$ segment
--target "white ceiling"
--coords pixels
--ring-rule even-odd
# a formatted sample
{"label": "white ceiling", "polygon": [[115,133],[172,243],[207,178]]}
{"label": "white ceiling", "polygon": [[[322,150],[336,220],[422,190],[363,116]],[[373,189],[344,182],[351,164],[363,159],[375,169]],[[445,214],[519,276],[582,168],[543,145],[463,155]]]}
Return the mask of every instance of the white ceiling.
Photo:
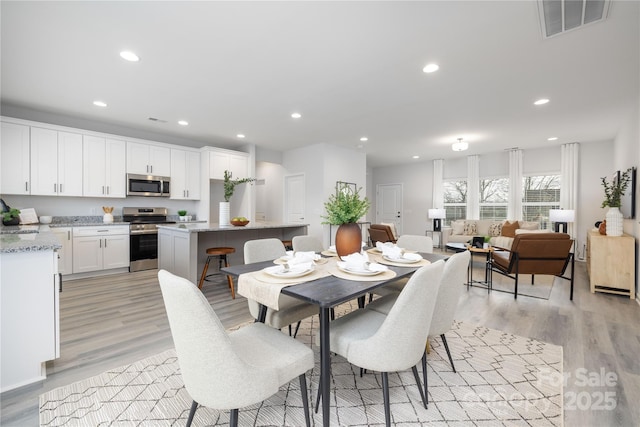
{"label": "white ceiling", "polygon": [[[62,114],[192,140],[194,145],[230,146],[249,143],[279,151],[322,142],[356,148],[362,135],[369,138],[362,148],[371,167],[412,162],[412,154],[425,159],[457,157],[517,147],[524,148],[612,139],[639,100],[640,8],[638,2],[612,2],[607,20],[549,39],[542,38],[535,1],[361,2],[1,2],[2,105]],[[460,136],[471,144],[467,152],[453,153],[450,146]],[[130,64],[118,56],[123,49],[135,50],[142,61]],[[426,75],[421,69],[429,62],[439,63],[440,71]],[[552,102],[536,108],[533,101],[544,96]],[[107,109],[91,105],[95,99],[105,100]],[[289,117],[294,110],[304,115],[298,121]],[[166,123],[152,123],[147,117],[163,119]],[[176,124],[181,118],[191,123],[186,127]],[[247,135],[244,141],[236,139],[238,132]]]}

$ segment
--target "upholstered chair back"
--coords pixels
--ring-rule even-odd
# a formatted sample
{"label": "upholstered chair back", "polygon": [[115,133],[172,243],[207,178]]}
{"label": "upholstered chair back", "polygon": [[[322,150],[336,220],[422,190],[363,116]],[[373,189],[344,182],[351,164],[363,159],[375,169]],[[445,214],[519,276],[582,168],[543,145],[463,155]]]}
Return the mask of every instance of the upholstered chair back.
{"label": "upholstered chair back", "polygon": [[433,242],[432,238],[428,236],[412,235],[403,235],[398,238],[396,244],[400,247],[409,250],[425,253],[433,253]]}
{"label": "upholstered chair back", "polygon": [[464,285],[467,279],[468,269],[470,258],[470,251],[463,251],[452,256],[446,261],[443,272],[440,287],[438,291],[434,313],[429,332],[429,336],[438,336],[450,330],[453,323],[455,314],[460,296],[462,291],[466,289]]}

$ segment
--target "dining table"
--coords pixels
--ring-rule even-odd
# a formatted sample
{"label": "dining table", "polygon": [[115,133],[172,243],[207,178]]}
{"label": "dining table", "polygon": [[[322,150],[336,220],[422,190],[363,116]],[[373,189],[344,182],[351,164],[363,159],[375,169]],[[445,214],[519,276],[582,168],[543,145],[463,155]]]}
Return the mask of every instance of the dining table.
{"label": "dining table", "polygon": [[[385,274],[380,277],[365,277],[357,275],[331,274],[309,280],[304,277],[299,277],[299,283],[292,283],[280,288],[280,293],[318,306],[319,314],[320,364],[320,384],[319,391],[322,404],[323,426],[330,426],[330,383],[331,373],[330,324],[330,313],[331,309],[345,302],[357,299],[361,308],[364,303],[366,294],[371,293],[375,290],[399,279],[409,277],[423,265],[441,260],[446,260],[449,256],[430,253],[420,253],[424,261],[416,264],[408,264],[386,263],[389,271],[394,274]],[[222,268],[223,272],[238,278],[238,283],[242,275],[263,271],[265,268],[272,267],[277,260],[249,264],[237,265]],[[258,320],[264,322],[267,308],[261,301],[257,300],[260,305],[260,312]],[[372,256],[374,261],[382,261],[380,256]],[[336,256],[328,261],[335,264]],[[243,295],[239,285],[237,294]]]}

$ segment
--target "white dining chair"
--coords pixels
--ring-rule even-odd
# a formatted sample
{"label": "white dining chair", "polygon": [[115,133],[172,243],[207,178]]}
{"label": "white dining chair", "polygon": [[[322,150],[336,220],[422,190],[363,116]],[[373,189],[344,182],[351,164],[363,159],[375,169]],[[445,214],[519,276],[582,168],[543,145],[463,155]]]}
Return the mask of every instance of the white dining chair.
{"label": "white dining chair", "polygon": [[230,426],[238,426],[238,409],[259,403],[278,392],[279,388],[298,376],[307,427],[310,423],[306,377],[305,373],[314,367],[314,355],[311,348],[277,330],[260,323],[250,324],[230,333],[226,331],[207,299],[195,285],[186,279],[174,275],[164,270],[159,270],[158,276],[182,377],[187,391],[193,400],[186,426],[190,427],[199,404],[217,410],[230,410]]}
{"label": "white dining chair", "polygon": [[[279,311],[271,308],[267,308],[265,320],[266,324],[278,329],[288,326],[290,334],[295,337],[300,325],[300,321],[308,317],[318,314],[318,307],[289,296],[280,294],[278,302]],[[266,238],[247,241],[244,245],[244,260],[246,264],[274,260],[282,256],[286,255],[286,250],[281,240],[274,238]],[[257,301],[248,299],[248,304],[251,315],[256,319],[259,317],[260,305]],[[291,332],[291,325],[297,323],[294,333]]]}
{"label": "white dining chair", "polygon": [[374,310],[360,309],[338,318],[331,323],[330,334],[330,345],[331,351],[344,357],[351,363],[365,369],[381,372],[386,426],[390,426],[391,417],[390,410],[388,373],[402,371],[411,368],[425,407],[427,407],[426,390],[423,391],[418,374],[417,367],[424,353],[424,346],[426,342],[436,301],[428,296],[437,294],[444,265],[443,260],[420,268],[414,273],[387,315]]}
{"label": "white dining chair", "polygon": [[323,251],[324,249],[321,242],[316,237],[307,235],[303,235],[299,236],[294,236],[292,239],[292,247],[295,252],[311,251],[319,253]]}

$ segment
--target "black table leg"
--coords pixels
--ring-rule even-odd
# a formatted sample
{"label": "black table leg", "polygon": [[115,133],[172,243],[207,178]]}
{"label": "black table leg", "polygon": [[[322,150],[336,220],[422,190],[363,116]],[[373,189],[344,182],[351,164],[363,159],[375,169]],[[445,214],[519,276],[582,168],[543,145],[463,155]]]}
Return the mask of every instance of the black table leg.
{"label": "black table leg", "polygon": [[330,423],[330,407],[329,403],[330,399],[330,392],[329,388],[331,371],[331,367],[329,331],[329,308],[320,307],[319,313],[320,327],[320,392],[322,401],[323,427],[329,427]]}
{"label": "black table leg", "polygon": [[260,310],[259,308],[259,313],[257,321],[263,323],[265,323],[266,318],[267,308],[264,304],[259,304]]}

